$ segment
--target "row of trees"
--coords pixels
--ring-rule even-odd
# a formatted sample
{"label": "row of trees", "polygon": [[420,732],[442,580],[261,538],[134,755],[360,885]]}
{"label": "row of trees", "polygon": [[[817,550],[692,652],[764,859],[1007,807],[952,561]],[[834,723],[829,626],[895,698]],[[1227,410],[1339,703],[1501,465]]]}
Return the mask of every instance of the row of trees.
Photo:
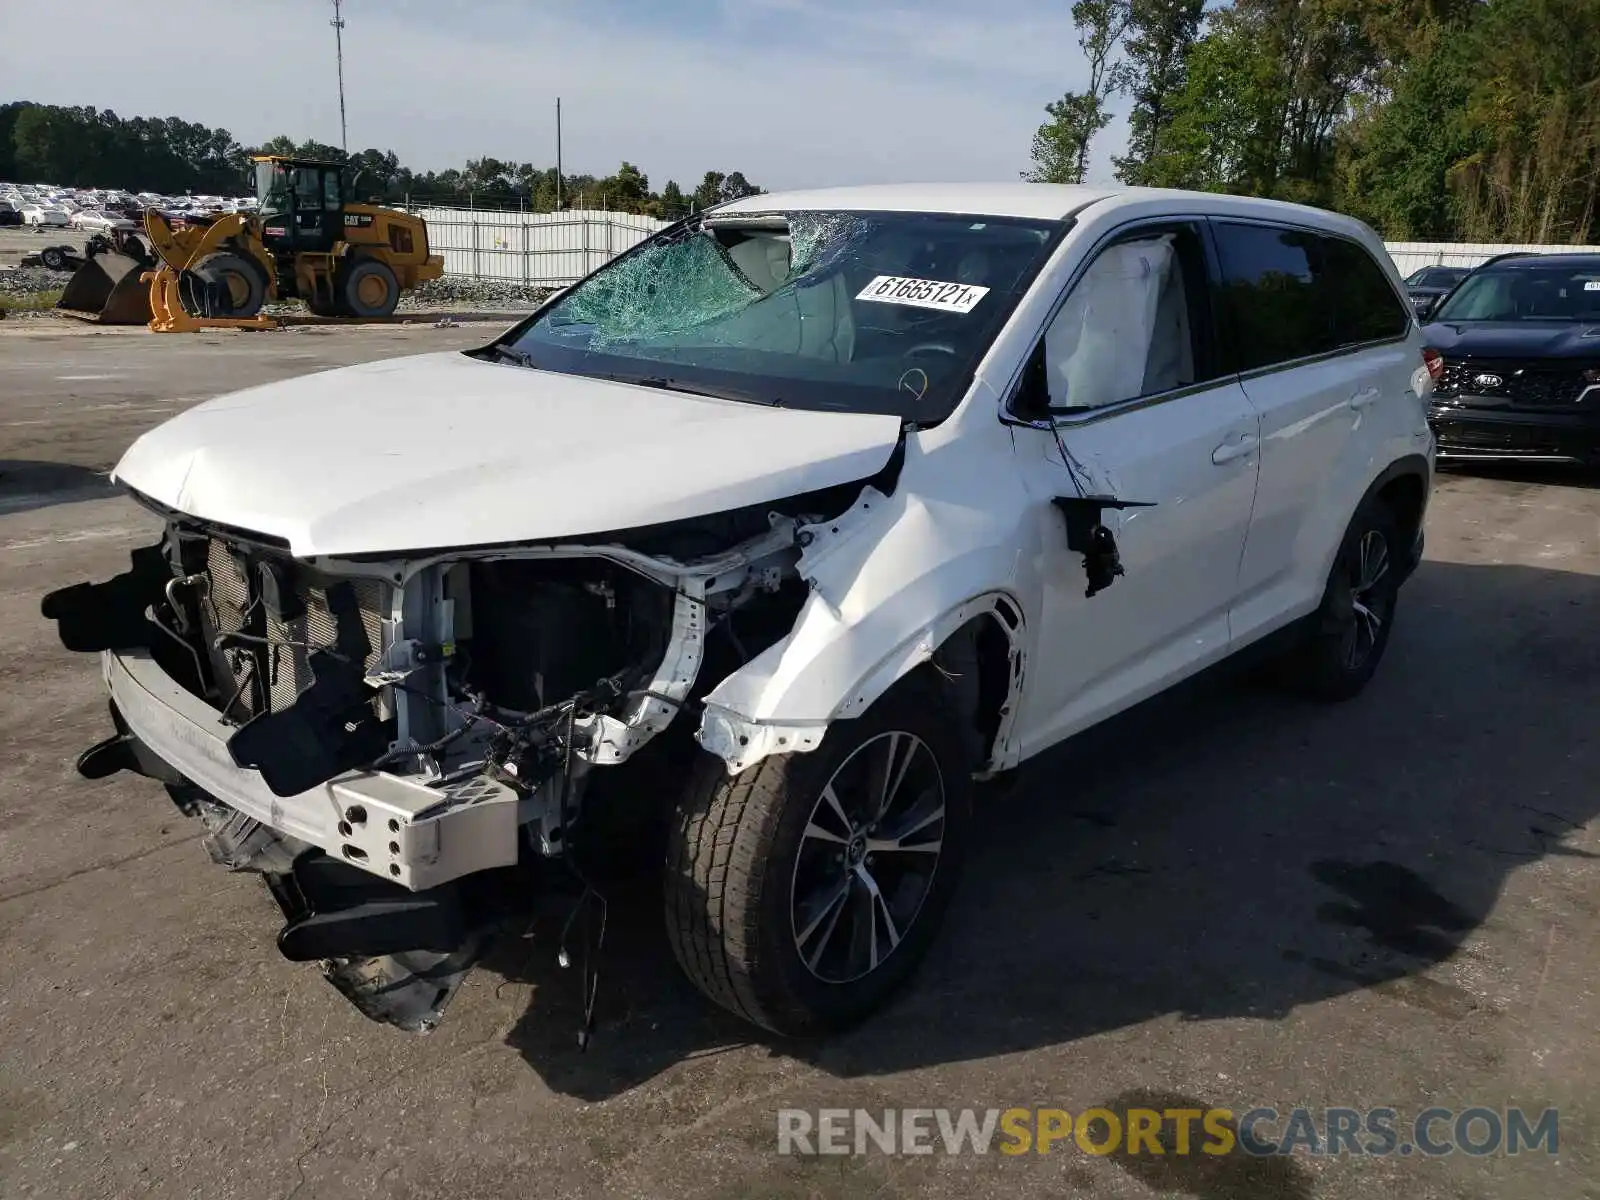
{"label": "row of trees", "polygon": [[462,169],[417,172],[402,164],[393,150],[366,149],[347,156],[336,146],[279,135],[256,147],[241,146],[229,132],[173,118],[121,118],[109,110],[15,102],[0,105],[0,179],[80,187],[112,187],[133,191],[232,195],[248,189],[248,158],[251,153],[291,154],[346,162],[360,174],[359,193],[391,202],[477,203],[549,211],[561,208],[599,207],[671,218],[726,200],[761,192],[740,172],[707,172],[691,191],[670,180],[656,193],[643,172],[625,161],[613,175],[565,174],[557,187],[557,170],[487,157],[469,160]]}
{"label": "row of trees", "polygon": [[1122,182],[1273,196],[1349,211],[1396,239],[1586,243],[1600,236],[1600,4],[1593,0],[1234,0],[1207,13],[1205,0],[1078,0],[1071,10],[1091,69],[1087,87],[1051,104],[1034,141],[1032,178],[1064,183],[1083,180],[1092,139],[1110,122],[1110,107],[1119,93],[1130,103],[1128,151],[1112,161]]}

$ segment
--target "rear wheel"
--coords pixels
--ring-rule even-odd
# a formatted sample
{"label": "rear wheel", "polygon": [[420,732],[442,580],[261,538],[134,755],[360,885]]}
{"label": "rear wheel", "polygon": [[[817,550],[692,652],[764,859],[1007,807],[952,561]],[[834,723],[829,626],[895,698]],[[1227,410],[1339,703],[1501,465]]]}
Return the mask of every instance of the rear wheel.
{"label": "rear wheel", "polygon": [[1314,617],[1310,636],[1280,663],[1279,677],[1292,688],[1316,699],[1339,701],[1355,697],[1369,682],[1385,652],[1397,606],[1403,550],[1399,527],[1391,508],[1380,499],[1371,499],[1358,512],[1348,528],[1326,585],[1322,606]]}
{"label": "rear wheel", "polygon": [[202,259],[194,268],[194,273],[205,285],[204,316],[244,319],[256,316],[265,301],[266,283],[260,268],[238,253],[219,252]]}
{"label": "rear wheel", "polygon": [[933,940],[958,874],[970,807],[970,767],[960,750],[969,740],[935,688],[913,678],[896,687],[860,718],[836,722],[816,751],[770,757],[730,778],[720,761],[706,759],[675,817],[668,857],[666,889],[669,940],[684,971],[711,1000],[759,1026],[789,1036],[847,1027],[876,1010],[912,971]]}
{"label": "rear wheel", "polygon": [[356,261],[344,274],[338,289],[341,306],[352,315],[362,317],[385,317],[391,315],[397,307],[400,289],[396,276],[386,264],[373,258]]}

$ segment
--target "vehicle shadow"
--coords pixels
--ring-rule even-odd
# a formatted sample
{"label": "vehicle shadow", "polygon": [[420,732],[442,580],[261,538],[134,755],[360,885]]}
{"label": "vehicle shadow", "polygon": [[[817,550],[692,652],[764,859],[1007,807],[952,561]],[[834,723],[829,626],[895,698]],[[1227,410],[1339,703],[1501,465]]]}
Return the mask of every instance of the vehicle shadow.
{"label": "vehicle shadow", "polygon": [[528,942],[543,949],[499,970],[537,984],[533,1004],[508,1039],[551,1087],[592,1101],[619,1094],[683,1059],[757,1041],[841,1077],[870,1076],[1050,1046],[1170,1014],[1194,1021],[1239,1017],[1279,1020],[1298,1007],[1370,987],[1450,1020],[1468,1015],[1479,1003],[1470,993],[1423,972],[1449,958],[1490,914],[1509,871],[1551,855],[1594,856],[1565,842],[1600,810],[1592,699],[1600,668],[1600,603],[1592,577],[1533,568],[1426,563],[1407,587],[1386,663],[1362,698],[1336,707],[1301,702],[1228,673],[1214,673],[1099,727],[1029,764],[1014,791],[982,799],[982,837],[970,853],[962,889],[934,951],[897,1002],[856,1031],[811,1044],[766,1039],[699,999],[672,964],[653,884],[612,896],[597,1013],[601,1026],[587,1054],[574,1046],[582,1011],[576,973],[555,967],[553,934]]}
{"label": "vehicle shadow", "polygon": [[1522,462],[1514,460],[1489,461],[1455,460],[1442,460],[1438,465],[1439,480],[1446,480],[1455,476],[1487,479],[1514,484],[1569,487],[1591,490],[1600,489],[1600,469],[1576,464],[1558,463]]}
{"label": "vehicle shadow", "polygon": [[31,511],[56,505],[111,498],[119,492],[105,472],[69,463],[7,459],[0,459],[0,515]]}

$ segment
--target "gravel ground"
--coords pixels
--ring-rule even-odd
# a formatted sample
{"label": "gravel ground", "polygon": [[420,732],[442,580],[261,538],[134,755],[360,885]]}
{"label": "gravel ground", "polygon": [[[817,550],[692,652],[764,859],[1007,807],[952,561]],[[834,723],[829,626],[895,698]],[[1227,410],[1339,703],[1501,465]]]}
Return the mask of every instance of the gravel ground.
{"label": "gravel ground", "polygon": [[0,267],[0,294],[11,295],[22,295],[62,288],[71,277],[71,272],[54,271],[43,268],[20,268],[8,270]]}
{"label": "gravel ground", "polygon": [[435,308],[452,305],[469,305],[477,307],[512,310],[522,308],[532,309],[554,290],[548,287],[524,285],[510,282],[453,277],[442,278],[424,283],[402,298],[400,308]]}

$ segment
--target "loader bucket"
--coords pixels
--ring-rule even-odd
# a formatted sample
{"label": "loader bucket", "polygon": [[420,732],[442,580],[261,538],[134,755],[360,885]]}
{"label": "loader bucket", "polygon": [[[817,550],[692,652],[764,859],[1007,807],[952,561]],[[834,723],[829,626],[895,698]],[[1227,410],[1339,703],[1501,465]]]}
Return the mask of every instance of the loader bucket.
{"label": "loader bucket", "polygon": [[103,252],[89,257],[70,279],[56,307],[74,315],[111,325],[147,325],[153,317],[148,284],[141,281],[141,274],[149,267],[136,259],[116,252]]}

